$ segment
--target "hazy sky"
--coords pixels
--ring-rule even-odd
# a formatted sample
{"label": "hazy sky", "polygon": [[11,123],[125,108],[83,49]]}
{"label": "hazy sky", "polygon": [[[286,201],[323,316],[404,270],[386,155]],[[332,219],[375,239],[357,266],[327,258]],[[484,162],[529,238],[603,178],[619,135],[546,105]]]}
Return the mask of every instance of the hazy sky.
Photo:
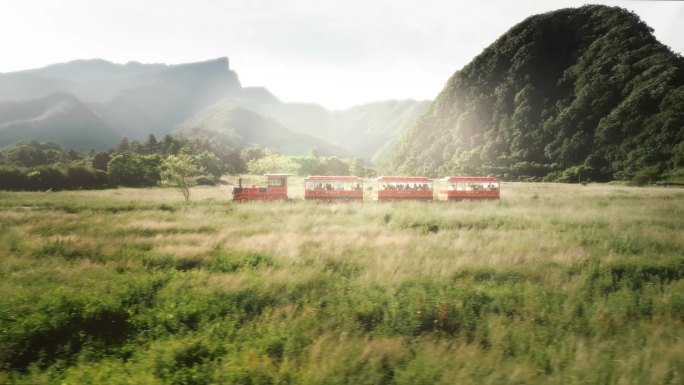
{"label": "hazy sky", "polygon": [[[561,8],[581,6],[588,1],[549,1],[505,0],[490,1],[406,0],[205,0],[182,1],[171,0],[0,0],[1,72],[8,72],[78,59],[102,58],[119,63],[133,61],[170,64],[199,61],[227,55],[244,86],[265,86],[284,101],[316,102],[331,108],[342,108],[375,100],[408,98],[431,99],[441,90],[447,79],[508,29],[530,15]],[[602,4],[617,5],[632,10],[654,29],[657,38],[677,52],[684,53],[684,3],[673,1],[603,1]]]}

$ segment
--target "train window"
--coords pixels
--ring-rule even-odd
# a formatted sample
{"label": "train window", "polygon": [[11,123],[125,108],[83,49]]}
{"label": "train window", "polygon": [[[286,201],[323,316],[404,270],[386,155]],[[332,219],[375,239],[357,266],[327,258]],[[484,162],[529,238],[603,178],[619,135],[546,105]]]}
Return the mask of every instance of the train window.
{"label": "train window", "polygon": [[392,181],[382,181],[384,182],[379,182],[378,189],[384,191],[392,190],[413,191],[427,191],[432,190],[432,182],[414,182]]}
{"label": "train window", "polygon": [[271,178],[273,179],[268,179],[268,186],[271,187],[282,187],[284,184],[284,180],[283,179],[279,179]]}
{"label": "train window", "polygon": [[448,190],[461,191],[495,191],[499,189],[499,182],[479,181],[474,182],[472,181],[460,181],[456,182],[448,182]]}
{"label": "train window", "polygon": [[362,190],[362,186],[361,182],[356,181],[338,180],[329,180],[319,181],[309,180],[305,182],[305,190],[316,190],[339,191],[347,191]]}

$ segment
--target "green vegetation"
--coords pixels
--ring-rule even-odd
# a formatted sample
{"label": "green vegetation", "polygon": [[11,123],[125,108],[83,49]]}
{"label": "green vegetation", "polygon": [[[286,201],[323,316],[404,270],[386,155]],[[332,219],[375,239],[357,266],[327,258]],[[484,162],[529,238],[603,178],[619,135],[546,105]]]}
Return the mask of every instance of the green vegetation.
{"label": "green vegetation", "polygon": [[381,171],[436,176],[459,174],[492,174],[511,180],[539,180],[573,182],[592,180],[629,180],[636,177],[635,183],[643,183],[665,177],[681,166],[681,151],[684,141],[684,59],[656,40],[651,29],[634,14],[624,9],[595,5],[573,9],[565,9],[531,17],[515,26],[454,75],[428,111],[403,137],[382,163]]}
{"label": "green vegetation", "polygon": [[130,142],[124,137],[116,147],[106,151],[96,153],[92,150],[86,154],[73,150],[67,150],[55,143],[22,142],[0,150],[0,189],[13,190],[49,190],[100,188],[111,186],[157,186],[161,180],[161,165],[168,157],[180,155],[192,157],[208,174],[197,177],[196,182],[204,184],[216,184],[224,173],[245,171],[245,167],[239,151],[208,140],[191,140],[166,136],[159,142],[154,135],[150,135],[144,144],[136,140]]}
{"label": "green vegetation", "polygon": [[154,135],[150,135],[144,144],[136,140],[130,141],[124,137],[115,148],[97,153],[93,150],[86,154],[73,150],[68,150],[54,143],[21,142],[0,150],[0,190],[18,190],[31,191],[42,190],[87,189],[121,186],[138,187],[159,185],[162,181],[162,164],[170,158],[175,156],[190,157],[201,169],[204,175],[196,175],[189,184],[216,185],[225,173],[234,174],[248,172],[259,175],[270,172],[288,172],[298,175],[342,175],[373,176],[375,171],[366,168],[361,158],[345,159],[322,156],[313,148],[307,156],[285,156],[266,148],[254,147],[240,148],[230,148],[214,140],[166,136],[159,142]]}
{"label": "green vegetation", "polygon": [[269,172],[285,172],[300,176],[317,175],[353,175],[363,177],[370,177],[375,175],[374,170],[366,167],[361,158],[345,159],[340,159],[336,157],[326,157],[322,156],[314,149],[307,156],[284,156],[267,149],[253,148],[248,148],[242,151],[243,158],[246,162],[247,170],[250,174],[262,175]]}
{"label": "green vegetation", "polygon": [[175,187],[180,190],[184,197],[187,204],[189,202],[190,192],[190,188],[196,184],[196,178],[203,170],[198,161],[194,157],[184,154],[179,155],[172,155],[166,158],[162,164],[160,174],[162,184],[168,186]]}
{"label": "green vegetation", "polygon": [[[232,204],[228,186],[196,187],[189,205],[171,188],[47,192],[0,192],[0,383],[15,384],[226,384],[532,384],[681,383],[684,376],[684,346],[681,330],[684,319],[684,190],[598,185],[521,184],[504,183],[500,202],[313,205],[306,202]],[[302,178],[291,178],[295,196],[301,195]]]}

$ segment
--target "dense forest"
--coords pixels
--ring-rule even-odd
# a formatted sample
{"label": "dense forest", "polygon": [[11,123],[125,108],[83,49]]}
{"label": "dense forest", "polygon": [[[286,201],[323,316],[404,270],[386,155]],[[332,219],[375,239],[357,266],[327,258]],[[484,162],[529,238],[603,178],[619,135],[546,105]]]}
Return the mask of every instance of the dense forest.
{"label": "dense forest", "polygon": [[684,59],[656,40],[651,29],[637,15],[621,8],[593,5],[574,9],[565,9],[530,17],[508,31],[467,65],[453,75],[432,106],[402,138],[380,165],[380,171],[436,176],[454,174],[491,174],[514,180],[582,181],[642,178],[655,179],[676,176],[684,151]]}

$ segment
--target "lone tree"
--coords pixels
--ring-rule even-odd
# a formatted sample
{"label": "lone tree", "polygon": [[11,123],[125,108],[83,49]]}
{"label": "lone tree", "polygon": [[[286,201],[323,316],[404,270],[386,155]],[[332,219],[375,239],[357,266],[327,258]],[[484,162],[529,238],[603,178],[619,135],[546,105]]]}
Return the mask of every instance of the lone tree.
{"label": "lone tree", "polygon": [[201,174],[203,170],[191,155],[183,154],[178,155],[172,155],[168,157],[163,161],[161,169],[161,176],[162,184],[169,186],[178,188],[183,193],[186,203],[189,203],[190,188],[196,184],[195,177]]}

